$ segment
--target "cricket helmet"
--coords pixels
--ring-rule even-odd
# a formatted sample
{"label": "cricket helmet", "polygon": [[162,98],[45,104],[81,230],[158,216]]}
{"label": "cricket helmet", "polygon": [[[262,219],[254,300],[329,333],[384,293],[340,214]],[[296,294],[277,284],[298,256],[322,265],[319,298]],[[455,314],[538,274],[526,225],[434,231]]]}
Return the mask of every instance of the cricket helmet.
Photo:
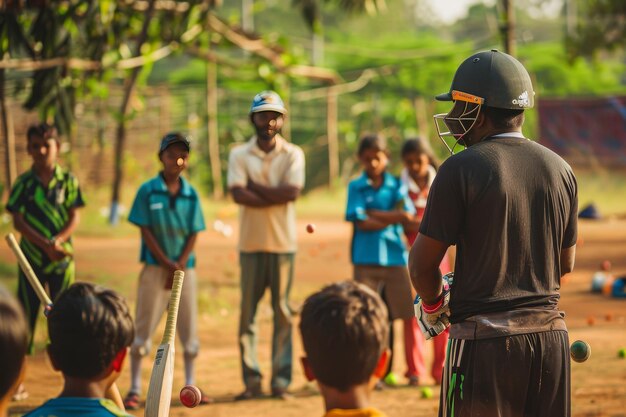
{"label": "cricket helmet", "polygon": [[[440,101],[448,101],[461,102],[461,106],[456,105],[449,113],[434,115],[438,135],[451,153],[459,142],[473,126],[483,105],[490,107],[505,109],[525,109],[534,107],[534,91],[530,76],[522,64],[512,56],[494,49],[477,53],[466,59],[458,68],[453,79],[449,92],[438,95],[436,99]],[[450,135],[456,140],[452,149],[443,138]]]}

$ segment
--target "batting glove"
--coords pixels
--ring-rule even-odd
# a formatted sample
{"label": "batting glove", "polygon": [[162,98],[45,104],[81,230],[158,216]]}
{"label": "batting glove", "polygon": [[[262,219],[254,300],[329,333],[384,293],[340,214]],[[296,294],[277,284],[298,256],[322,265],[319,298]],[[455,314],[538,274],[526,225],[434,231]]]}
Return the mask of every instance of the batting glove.
{"label": "batting glove", "polygon": [[430,305],[425,304],[421,298],[417,296],[414,302],[414,308],[419,327],[426,340],[428,340],[444,332],[450,325],[449,320],[450,312],[449,308],[450,292],[450,288],[453,278],[453,273],[448,273],[443,278],[443,291],[437,303]]}

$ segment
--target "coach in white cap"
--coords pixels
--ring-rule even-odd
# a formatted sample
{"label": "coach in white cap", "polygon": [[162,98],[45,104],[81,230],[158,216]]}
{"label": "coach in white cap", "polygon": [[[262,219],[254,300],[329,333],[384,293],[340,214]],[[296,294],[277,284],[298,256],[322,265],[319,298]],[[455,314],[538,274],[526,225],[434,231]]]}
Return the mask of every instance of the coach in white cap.
{"label": "coach in white cap", "polygon": [[228,185],[234,199],[240,207],[240,236],[239,243],[241,274],[241,313],[239,329],[239,340],[243,378],[246,388],[236,399],[241,400],[251,399],[262,395],[261,382],[262,377],[256,353],[257,331],[255,320],[257,306],[267,287],[270,287],[274,320],[274,329],[272,345],[272,366],[271,389],[272,396],[283,399],[289,397],[287,390],[292,378],[292,313],[288,301],[293,274],[296,248],[296,223],[294,202],[298,197],[304,184],[304,154],[300,147],[286,141],[280,134],[287,111],[280,96],[272,91],[263,91],[254,97],[249,116],[256,133],[247,143],[236,147],[232,150],[229,158]]}

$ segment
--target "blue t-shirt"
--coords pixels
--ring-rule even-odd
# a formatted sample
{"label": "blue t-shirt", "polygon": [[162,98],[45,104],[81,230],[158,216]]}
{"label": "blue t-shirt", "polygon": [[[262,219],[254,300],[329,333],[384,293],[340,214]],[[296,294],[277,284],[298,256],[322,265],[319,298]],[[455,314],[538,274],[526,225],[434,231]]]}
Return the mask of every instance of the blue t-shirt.
{"label": "blue t-shirt", "polygon": [[[136,196],[128,218],[130,222],[138,226],[148,226],[155,237],[160,247],[171,261],[177,261],[183,250],[190,235],[206,229],[198,195],[191,185],[182,177],[180,177],[181,185],[179,193],[175,196],[170,195],[162,175],[162,173],[141,185]],[[140,261],[152,265],[159,265],[142,238],[141,253]],[[195,266],[195,256],[193,251],[189,257],[186,268],[191,268]]]}
{"label": "blue t-shirt", "polygon": [[110,417],[114,416],[123,417],[133,417],[124,412],[117,407],[114,402],[108,399],[94,398],[70,397],[63,397],[49,400],[39,407],[24,415],[24,417]]}
{"label": "blue t-shirt", "polygon": [[[377,189],[373,188],[370,180],[365,173],[349,183],[346,214],[346,221],[355,222],[368,219],[367,210],[371,209],[389,211],[399,208],[410,213],[415,213],[415,209],[408,195],[407,189],[399,179],[390,174],[385,172],[381,186]],[[401,224],[392,224],[381,230],[371,231],[359,230],[355,225],[353,235],[351,253],[353,265],[403,266],[407,264],[408,258],[407,249],[403,239],[403,229]]]}

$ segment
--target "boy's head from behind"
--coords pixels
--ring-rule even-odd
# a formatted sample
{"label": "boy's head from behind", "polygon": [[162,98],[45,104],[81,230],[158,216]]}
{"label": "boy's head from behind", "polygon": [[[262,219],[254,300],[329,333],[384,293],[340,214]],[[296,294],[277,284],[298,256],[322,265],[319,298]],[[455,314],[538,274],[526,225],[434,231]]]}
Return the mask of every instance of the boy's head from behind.
{"label": "boy's head from behind", "polygon": [[22,374],[28,343],[28,329],[22,308],[12,296],[2,287],[0,287],[0,401],[7,396],[12,394],[21,381]]}
{"label": "boy's head from behind", "polygon": [[320,384],[345,392],[358,385],[369,384],[373,376],[382,377],[388,357],[387,344],[389,327],[387,309],[379,296],[369,288],[353,281],[345,281],[330,285],[308,297],[301,312],[300,330],[307,357],[303,359],[308,379],[316,378]]}
{"label": "boy's head from behind", "polygon": [[50,342],[48,350],[53,366],[67,377],[90,380],[104,379],[114,371],[119,372],[128,348],[132,342],[134,335],[134,325],[127,305],[124,299],[114,291],[88,283],[81,282],[72,285],[58,297],[48,317],[48,326]]}

